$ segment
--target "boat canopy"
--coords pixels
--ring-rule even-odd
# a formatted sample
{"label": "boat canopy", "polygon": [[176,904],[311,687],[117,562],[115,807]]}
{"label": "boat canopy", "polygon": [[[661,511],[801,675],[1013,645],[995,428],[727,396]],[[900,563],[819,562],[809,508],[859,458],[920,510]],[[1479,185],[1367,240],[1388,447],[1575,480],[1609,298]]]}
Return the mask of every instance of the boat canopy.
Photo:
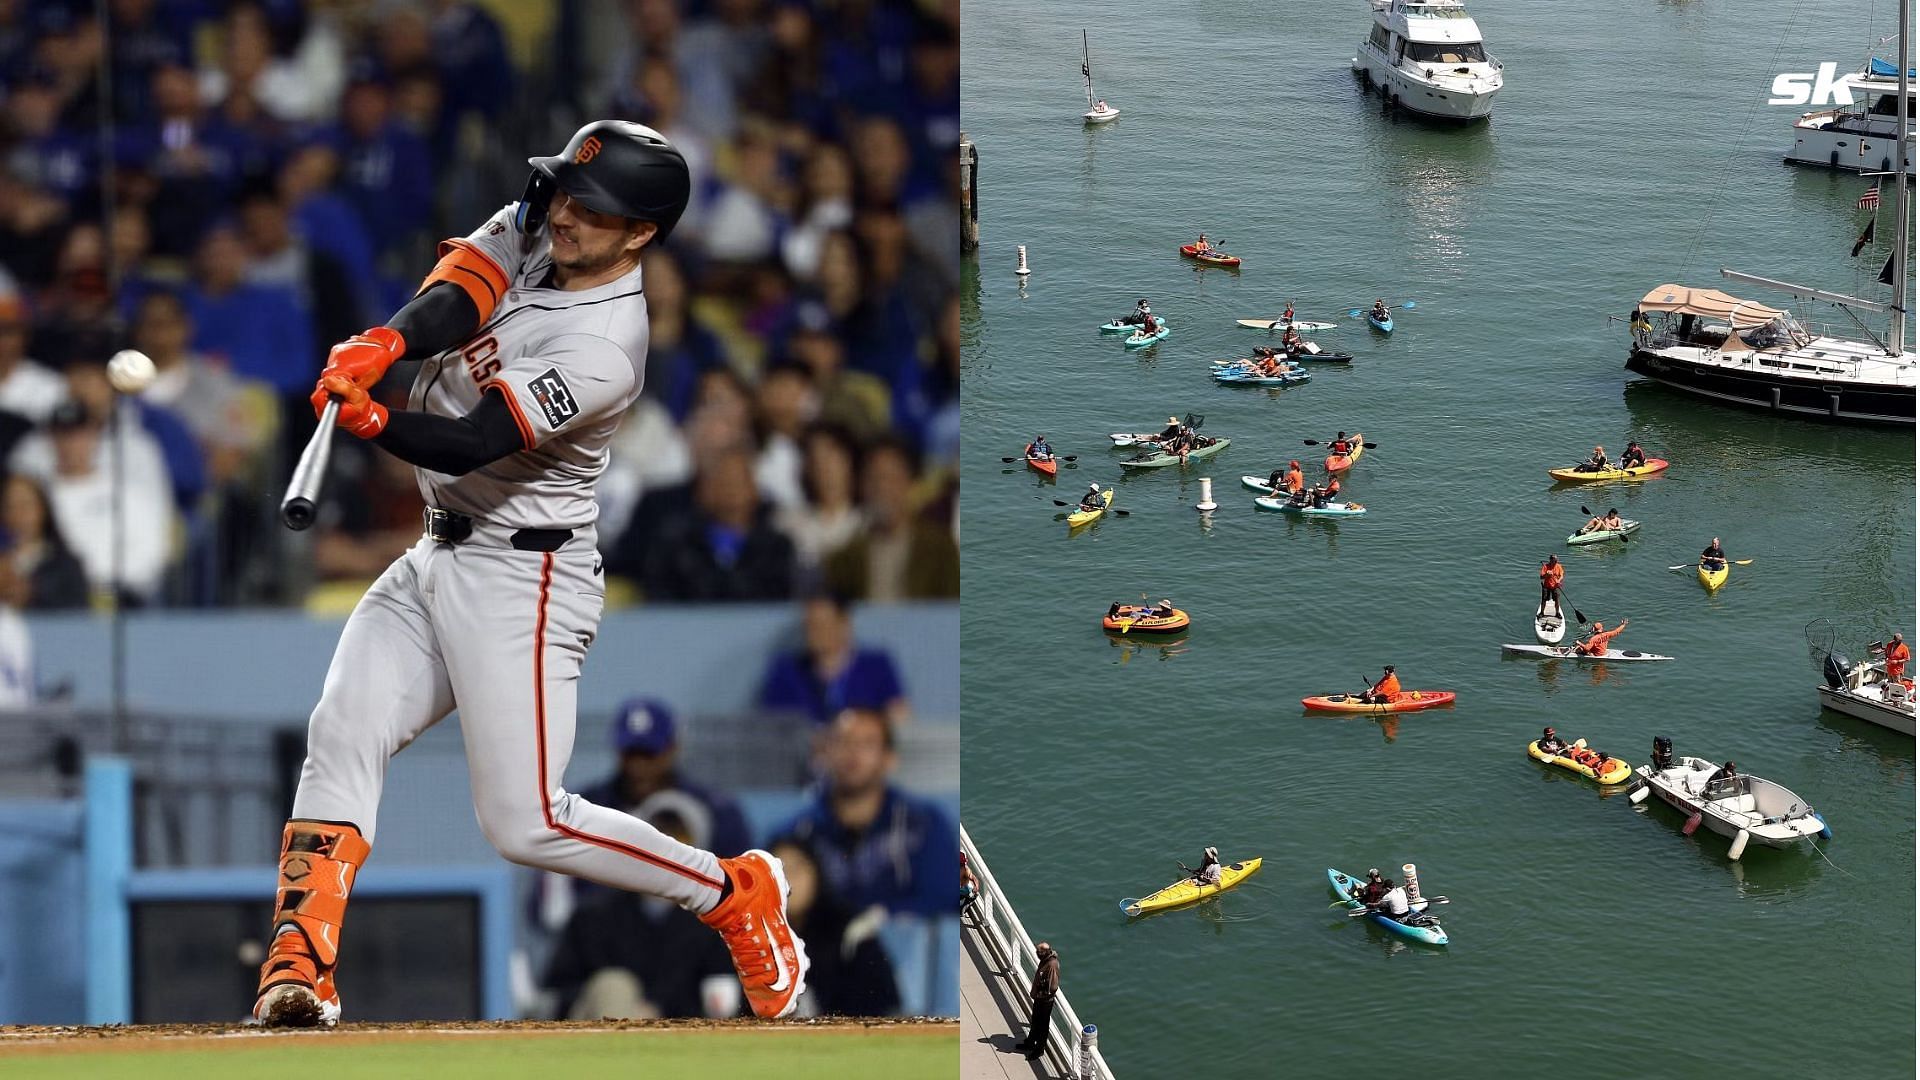
{"label": "boat canopy", "polygon": [[[1895,64],[1876,57],[1870,58],[1867,70],[1867,75],[1887,78],[1898,78],[1898,69]],[[1909,79],[1915,78],[1915,69],[1909,68]]]}
{"label": "boat canopy", "polygon": [[1754,329],[1787,315],[1785,311],[1735,297],[1713,289],[1684,287],[1672,284],[1665,284],[1649,291],[1638,305],[1642,312],[1661,312],[1694,316],[1724,322],[1738,330]]}

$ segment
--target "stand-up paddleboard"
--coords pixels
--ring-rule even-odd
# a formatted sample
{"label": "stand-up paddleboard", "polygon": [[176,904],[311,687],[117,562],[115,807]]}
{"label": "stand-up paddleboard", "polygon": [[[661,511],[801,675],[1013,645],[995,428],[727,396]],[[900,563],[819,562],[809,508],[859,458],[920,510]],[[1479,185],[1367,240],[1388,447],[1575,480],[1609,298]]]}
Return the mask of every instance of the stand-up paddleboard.
{"label": "stand-up paddleboard", "polygon": [[1563,640],[1565,632],[1565,619],[1560,609],[1558,601],[1549,600],[1542,611],[1538,610],[1534,622],[1536,636],[1541,643],[1549,645],[1557,644]]}

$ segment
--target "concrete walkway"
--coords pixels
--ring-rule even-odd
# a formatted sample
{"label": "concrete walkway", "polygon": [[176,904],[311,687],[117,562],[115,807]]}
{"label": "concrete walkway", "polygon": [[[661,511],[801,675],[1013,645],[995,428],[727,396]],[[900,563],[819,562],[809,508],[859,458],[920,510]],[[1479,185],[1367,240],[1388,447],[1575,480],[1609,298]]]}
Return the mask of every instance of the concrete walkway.
{"label": "concrete walkway", "polygon": [[970,915],[963,917],[962,945],[963,953],[960,976],[961,1016],[960,1080],[1030,1080],[1059,1077],[1044,1058],[1030,1062],[1011,1048],[1026,1034],[1025,988],[996,967],[991,953]]}

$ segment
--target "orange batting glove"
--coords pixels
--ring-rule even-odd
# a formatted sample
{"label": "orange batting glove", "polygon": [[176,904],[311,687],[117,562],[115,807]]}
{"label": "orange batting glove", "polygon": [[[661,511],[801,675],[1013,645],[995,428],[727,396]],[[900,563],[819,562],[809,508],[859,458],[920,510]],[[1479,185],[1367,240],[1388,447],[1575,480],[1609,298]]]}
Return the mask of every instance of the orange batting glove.
{"label": "orange batting glove", "polygon": [[370,389],[380,381],[392,363],[402,358],[406,351],[406,343],[398,332],[388,327],[377,327],[362,332],[332,347],[322,376],[344,375],[362,389]]}
{"label": "orange batting glove", "polygon": [[372,438],[380,434],[388,423],[389,411],[385,406],[372,400],[367,391],[344,374],[323,375],[310,399],[318,419],[322,414],[331,396],[340,399],[341,405],[335,425],[363,439]]}

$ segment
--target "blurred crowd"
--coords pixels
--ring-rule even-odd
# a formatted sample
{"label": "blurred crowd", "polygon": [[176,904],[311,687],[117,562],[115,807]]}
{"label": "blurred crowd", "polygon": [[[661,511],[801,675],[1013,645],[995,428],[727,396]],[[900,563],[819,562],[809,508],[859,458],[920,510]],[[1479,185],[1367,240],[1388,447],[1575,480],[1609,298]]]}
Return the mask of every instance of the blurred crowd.
{"label": "blurred crowd", "polygon": [[[684,150],[695,175],[694,201],[670,243],[643,260],[653,336],[644,396],[625,420],[600,487],[600,542],[616,585],[609,602],[781,600],[824,588],[857,600],[882,602],[958,595],[955,524],[958,419],[957,0],[492,0],[108,0],[104,26],[92,0],[0,0],[0,456],[7,476],[0,497],[1,601],[32,610],[99,604],[301,604],[333,582],[351,596],[419,535],[422,504],[409,466],[342,436],[318,525],[305,535],[281,529],[275,513],[290,465],[315,425],[306,396],[331,344],[384,320],[419,287],[440,237],[463,235],[521,192],[528,155],[554,153],[583,121],[617,117],[654,125]],[[152,356],[160,376],[138,396],[117,395],[104,377],[107,358],[128,346]],[[399,370],[380,392],[403,405],[410,372]]]}

